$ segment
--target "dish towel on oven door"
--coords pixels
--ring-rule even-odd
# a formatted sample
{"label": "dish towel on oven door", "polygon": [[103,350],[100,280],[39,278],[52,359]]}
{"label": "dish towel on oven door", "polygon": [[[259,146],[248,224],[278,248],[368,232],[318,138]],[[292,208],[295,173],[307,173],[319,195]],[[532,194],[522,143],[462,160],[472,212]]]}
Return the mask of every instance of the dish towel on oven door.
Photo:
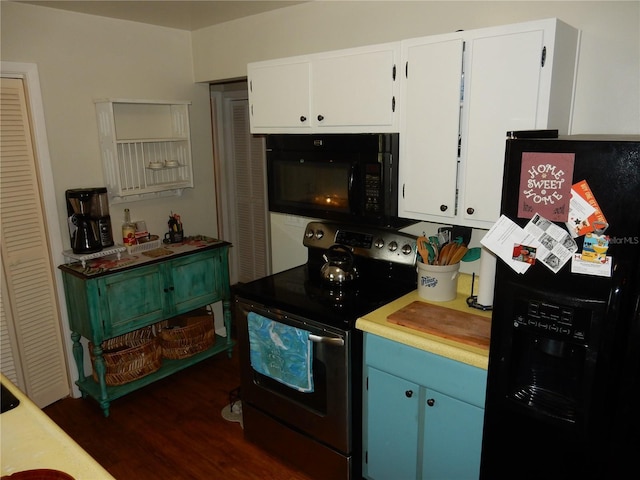
{"label": "dish towel on oven door", "polygon": [[248,325],[250,349],[250,362],[254,370],[301,392],[313,392],[312,355],[313,344],[309,339],[309,332],[278,322],[269,319],[251,311],[248,315]]}

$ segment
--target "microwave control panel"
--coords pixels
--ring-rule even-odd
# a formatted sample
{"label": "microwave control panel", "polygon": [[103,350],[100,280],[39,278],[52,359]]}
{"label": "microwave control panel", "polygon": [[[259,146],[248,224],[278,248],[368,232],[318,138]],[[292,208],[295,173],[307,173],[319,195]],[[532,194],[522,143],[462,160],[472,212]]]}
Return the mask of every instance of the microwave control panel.
{"label": "microwave control panel", "polygon": [[374,213],[372,214],[382,213],[382,209],[384,204],[383,192],[382,171],[381,173],[382,166],[376,163],[365,164],[365,176],[364,180],[365,196],[365,201],[364,208],[367,213]]}

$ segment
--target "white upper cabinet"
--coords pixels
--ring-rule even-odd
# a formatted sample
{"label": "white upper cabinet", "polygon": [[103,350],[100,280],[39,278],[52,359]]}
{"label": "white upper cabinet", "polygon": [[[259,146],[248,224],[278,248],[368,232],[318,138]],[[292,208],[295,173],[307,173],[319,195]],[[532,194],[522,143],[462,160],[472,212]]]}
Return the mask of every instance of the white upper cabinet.
{"label": "white upper cabinet", "polygon": [[399,57],[399,42],[276,60],[248,64],[249,97],[251,113],[251,133],[344,133],[363,132],[370,133],[398,131],[398,117],[396,105],[399,83],[396,78],[396,63]]}
{"label": "white upper cabinet", "polygon": [[399,130],[395,124],[396,70],[397,44],[344,52],[333,55],[321,56],[312,62],[312,103],[314,114],[313,122],[319,129],[326,130],[334,128],[357,126],[365,127],[365,131],[387,132]]}
{"label": "white upper cabinet", "polygon": [[432,215],[445,223],[455,216],[457,171],[463,49],[463,39],[458,35],[407,40],[402,44],[403,68],[401,73],[404,77],[401,86],[401,98],[405,99],[401,106],[400,160],[399,168],[400,182],[399,197],[401,216],[409,218],[422,218]]}
{"label": "white upper cabinet", "polygon": [[573,85],[578,39],[577,30],[555,19],[524,23],[404,41],[402,45],[403,66],[401,111],[399,215],[403,217],[489,229],[499,216],[506,132],[515,130],[558,129],[560,134],[567,134],[573,91]]}
{"label": "white upper cabinet", "polygon": [[284,129],[296,130],[302,133],[311,128],[310,113],[310,74],[311,64],[307,58],[297,58],[249,64],[248,69],[250,109],[250,125],[252,133],[275,132]]}

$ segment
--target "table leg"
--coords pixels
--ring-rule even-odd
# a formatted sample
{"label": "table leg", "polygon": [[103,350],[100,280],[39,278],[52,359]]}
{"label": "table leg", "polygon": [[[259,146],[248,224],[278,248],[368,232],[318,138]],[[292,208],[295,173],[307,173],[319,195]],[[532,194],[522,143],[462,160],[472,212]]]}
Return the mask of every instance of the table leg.
{"label": "table leg", "polygon": [[105,417],[109,417],[109,410],[110,402],[108,399],[106,381],[105,377],[106,371],[106,367],[103,355],[102,345],[95,345],[93,348],[94,362],[94,368],[99,381],[100,389],[100,397],[98,400]]}

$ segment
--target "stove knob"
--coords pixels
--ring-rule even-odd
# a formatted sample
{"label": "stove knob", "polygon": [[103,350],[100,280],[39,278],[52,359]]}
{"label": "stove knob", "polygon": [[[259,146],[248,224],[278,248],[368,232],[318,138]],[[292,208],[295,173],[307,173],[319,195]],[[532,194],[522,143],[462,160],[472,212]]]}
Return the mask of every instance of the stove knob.
{"label": "stove knob", "polygon": [[318,240],[322,239],[324,236],[324,232],[321,230],[317,230],[315,235]]}
{"label": "stove knob", "polygon": [[389,249],[391,252],[395,252],[397,250],[398,246],[397,242],[395,241],[391,241],[389,245]]}
{"label": "stove knob", "polygon": [[379,249],[383,248],[384,246],[384,240],[381,238],[380,238],[375,241],[374,246]]}
{"label": "stove knob", "polygon": [[310,239],[314,237],[314,231],[311,229],[310,229],[305,232],[305,237]]}
{"label": "stove knob", "polygon": [[411,245],[407,244],[405,244],[402,248],[402,253],[406,255],[408,255],[412,253],[412,249]]}

